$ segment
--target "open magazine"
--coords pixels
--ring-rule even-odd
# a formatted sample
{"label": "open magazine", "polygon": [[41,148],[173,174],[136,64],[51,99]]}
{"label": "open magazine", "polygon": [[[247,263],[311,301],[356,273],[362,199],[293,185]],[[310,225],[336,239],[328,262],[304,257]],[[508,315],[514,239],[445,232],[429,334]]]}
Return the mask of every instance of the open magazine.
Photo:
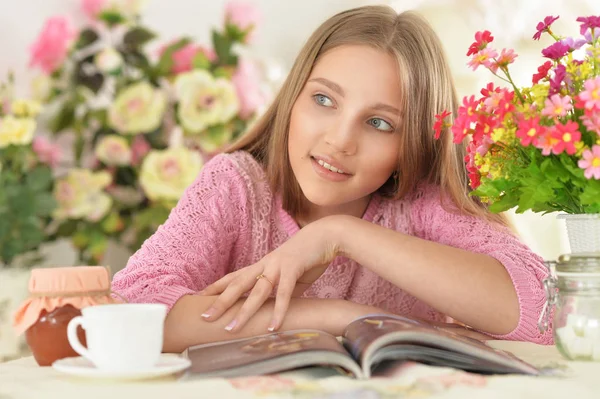
{"label": "open magazine", "polygon": [[194,346],[187,349],[185,354],[192,362],[187,376],[200,377],[235,377],[268,374],[312,366],[331,367],[355,378],[363,379],[384,374],[386,369],[399,362],[412,361],[432,365],[456,368],[472,372],[488,374],[520,374],[539,375],[540,371],[509,353],[490,347],[480,340],[464,335],[467,329],[452,331],[430,323],[399,316],[383,315],[368,315],[355,320],[347,326],[340,341],[334,336],[319,330],[298,330],[273,333],[254,337]]}

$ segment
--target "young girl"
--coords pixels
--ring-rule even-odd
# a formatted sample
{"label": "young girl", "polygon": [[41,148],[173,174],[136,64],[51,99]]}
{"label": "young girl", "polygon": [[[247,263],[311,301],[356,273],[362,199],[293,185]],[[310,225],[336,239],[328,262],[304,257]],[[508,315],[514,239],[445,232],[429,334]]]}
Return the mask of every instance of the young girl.
{"label": "young girl", "polygon": [[229,151],[210,160],[164,223],[115,276],[112,288],[132,302],[164,302],[170,310],[165,325],[165,351],[179,351],[191,345],[297,328],[318,328],[340,335],[345,325],[358,316],[373,312],[391,312],[435,321],[455,320],[497,338],[552,343],[551,333],[540,334],[536,324],[545,300],[541,280],[548,274],[541,258],[534,254],[513,235],[502,216],[494,215],[469,195],[463,146],[453,145],[450,131],[443,131],[440,141],[434,138],[434,115],[446,110],[457,110],[456,94],[439,39],[423,19],[410,11],[398,15],[389,7],[369,6],[339,13],[321,25],[304,46],[278,96],[257,124]]}

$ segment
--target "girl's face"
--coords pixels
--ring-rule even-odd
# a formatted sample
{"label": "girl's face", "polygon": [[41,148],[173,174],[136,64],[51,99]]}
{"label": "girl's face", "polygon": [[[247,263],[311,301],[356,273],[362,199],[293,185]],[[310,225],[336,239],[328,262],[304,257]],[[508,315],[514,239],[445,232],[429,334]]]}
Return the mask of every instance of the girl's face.
{"label": "girl's face", "polygon": [[397,130],[400,122],[400,85],[397,64],[391,55],[366,46],[354,45],[344,45],[336,48],[323,55],[313,68],[306,84],[292,108],[289,132],[288,150],[292,169],[305,196],[314,205],[334,209],[364,209],[372,193],[381,187],[397,168],[399,154],[400,134]]}

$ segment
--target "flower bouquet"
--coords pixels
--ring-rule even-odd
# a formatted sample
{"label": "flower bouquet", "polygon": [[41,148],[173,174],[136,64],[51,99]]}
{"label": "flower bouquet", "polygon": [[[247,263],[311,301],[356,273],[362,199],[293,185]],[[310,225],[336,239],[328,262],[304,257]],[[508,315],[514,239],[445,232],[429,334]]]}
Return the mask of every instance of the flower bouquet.
{"label": "flower bouquet", "polygon": [[63,17],[49,18],[32,49],[32,66],[39,66],[47,77],[37,82],[37,86],[45,88],[45,100],[51,110],[48,127],[57,139],[73,148],[70,164],[55,185],[54,193],[58,206],[53,215],[55,223],[51,238],[69,237],[80,252],[80,261],[90,265],[101,263],[110,237],[134,252],[164,221],[185,190],[197,176],[206,160],[240,135],[259,113],[268,96],[261,84],[261,74],[256,65],[237,54],[251,39],[258,20],[257,10],[243,3],[228,3],[222,28],[212,31],[212,48],[201,47],[187,37],[172,41],[153,51],[148,50],[148,45],[157,35],[141,23],[139,2],[89,0],[81,2],[90,22],[78,31]]}
{"label": "flower bouquet", "polygon": [[52,169],[60,159],[60,150],[42,137],[34,137],[37,125],[36,118],[41,110],[41,105],[36,100],[21,98],[14,98],[12,76],[8,81],[0,86],[0,258],[0,264],[9,268],[17,256],[21,256],[21,262],[15,262],[29,267],[40,259],[39,250],[40,246],[46,239],[46,230],[51,220],[51,215],[57,204],[52,194],[53,180]]}
{"label": "flower bouquet", "polygon": [[[544,33],[555,39],[553,44],[542,50],[543,57],[547,59],[532,76],[531,86],[517,87],[508,69],[517,56],[512,49],[503,49],[499,52],[491,46],[494,38],[489,31],[478,32],[466,55],[471,57],[469,64],[474,70],[482,66],[507,83],[507,87],[498,87],[491,83],[482,89],[479,96],[472,95],[464,98],[455,119],[451,119],[448,110],[436,116],[435,130],[436,138],[451,131],[455,143],[468,142],[465,160],[473,195],[488,203],[491,211],[500,212],[515,208],[518,214],[528,210],[541,213],[561,212],[567,220],[573,253],[585,250],[600,250],[600,224],[597,219],[600,212],[600,17],[579,17],[580,37],[561,37],[552,32],[552,24],[558,17],[549,16],[539,23],[533,39],[538,40]],[[585,227],[569,227],[569,220],[585,221]],[[586,247],[581,240],[573,240],[574,235],[588,237]]]}

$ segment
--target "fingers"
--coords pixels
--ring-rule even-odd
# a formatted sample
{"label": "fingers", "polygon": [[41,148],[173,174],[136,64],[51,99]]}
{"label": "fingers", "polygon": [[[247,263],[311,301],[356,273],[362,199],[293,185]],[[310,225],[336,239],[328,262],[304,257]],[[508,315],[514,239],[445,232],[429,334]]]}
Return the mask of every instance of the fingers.
{"label": "fingers", "polygon": [[235,272],[226,275],[220,279],[206,287],[206,288],[199,292],[199,294],[208,296],[217,295],[221,293],[228,287],[231,282],[239,276],[239,273]]}
{"label": "fingers", "polygon": [[282,276],[279,282],[272,319],[268,329],[270,331],[274,331],[280,328],[282,324],[295,288],[296,283],[296,279],[290,276]]}
{"label": "fingers", "polygon": [[256,284],[240,309],[229,324],[225,328],[227,331],[234,332],[242,328],[250,318],[254,316],[264,303],[269,297],[273,289],[273,287],[267,278],[261,278],[256,281]]}
{"label": "fingers", "polygon": [[230,281],[226,287],[213,304],[206,312],[202,314],[202,317],[208,321],[213,321],[218,319],[230,308],[234,305],[243,294],[251,289],[255,284],[255,278],[247,273],[244,273],[230,280]]}

